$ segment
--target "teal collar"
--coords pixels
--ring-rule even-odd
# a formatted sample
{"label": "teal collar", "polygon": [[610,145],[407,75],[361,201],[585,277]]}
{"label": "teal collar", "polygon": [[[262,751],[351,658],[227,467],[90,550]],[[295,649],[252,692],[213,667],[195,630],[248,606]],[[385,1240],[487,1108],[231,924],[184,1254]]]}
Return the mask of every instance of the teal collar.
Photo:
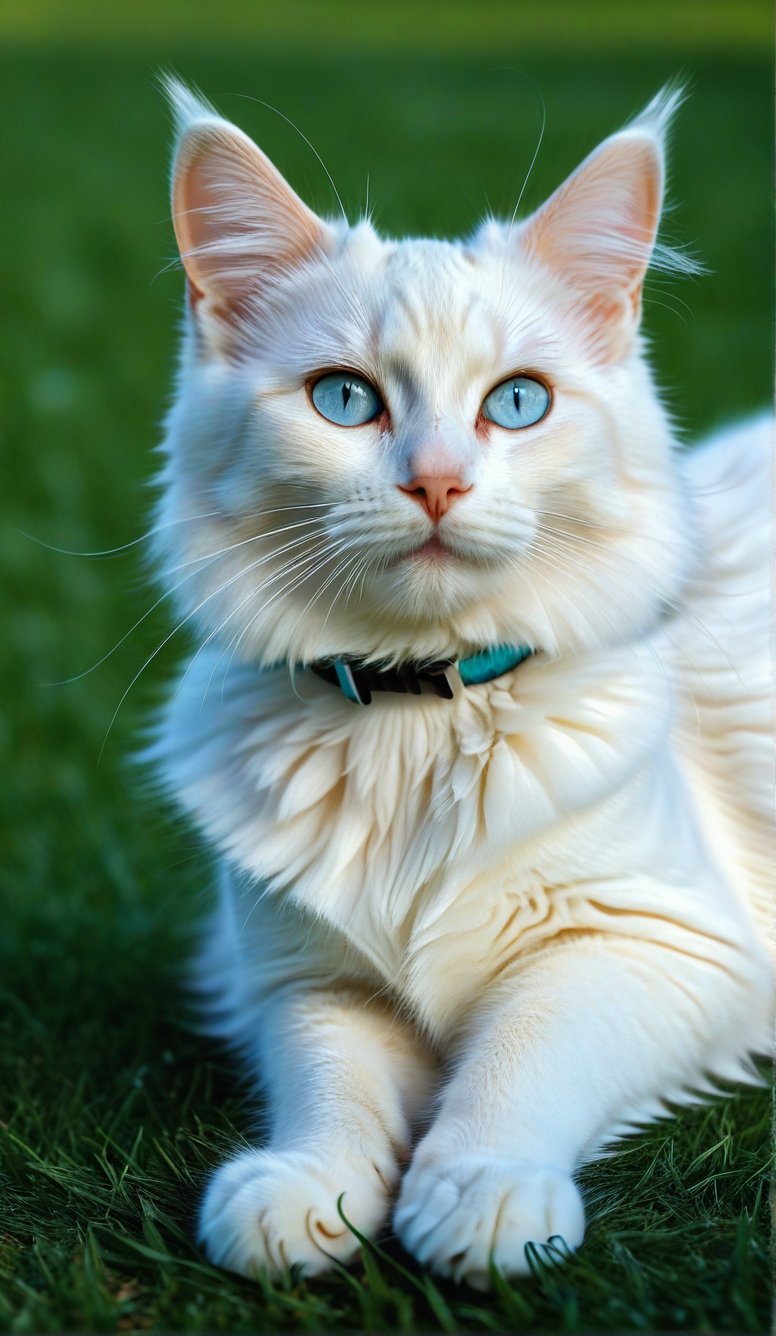
{"label": "teal collar", "polygon": [[489,682],[512,670],[535,652],[530,646],[523,644],[510,645],[506,644],[486,649],[474,655],[458,660],[456,665],[462,681],[466,686]]}
{"label": "teal collar", "polygon": [[333,658],[312,663],[308,666],[321,678],[339,687],[348,700],[361,705],[369,705],[373,691],[420,694],[425,683],[435,695],[448,699],[453,699],[453,680],[456,675],[465,687],[489,682],[512,670],[535,652],[530,646],[523,644],[506,644],[492,647],[460,660],[412,661],[390,668],[365,664],[363,660],[346,658]]}

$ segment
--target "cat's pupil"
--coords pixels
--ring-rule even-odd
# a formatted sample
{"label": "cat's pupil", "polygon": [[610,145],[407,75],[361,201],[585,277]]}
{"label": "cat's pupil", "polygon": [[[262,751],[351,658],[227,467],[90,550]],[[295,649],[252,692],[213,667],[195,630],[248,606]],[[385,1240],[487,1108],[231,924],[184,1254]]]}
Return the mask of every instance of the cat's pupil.
{"label": "cat's pupil", "polygon": [[515,384],[513,386],[513,399],[516,412],[520,413],[520,393],[521,393],[519,385]]}
{"label": "cat's pupil", "polygon": [[346,408],[351,396],[351,387],[350,383],[344,382],[342,388],[343,409]]}

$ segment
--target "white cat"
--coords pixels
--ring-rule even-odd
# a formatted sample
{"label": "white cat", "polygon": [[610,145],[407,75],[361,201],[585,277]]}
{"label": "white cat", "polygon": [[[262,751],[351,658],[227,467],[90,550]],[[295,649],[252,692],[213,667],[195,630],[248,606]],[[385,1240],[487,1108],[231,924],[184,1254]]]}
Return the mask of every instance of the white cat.
{"label": "white cat", "polygon": [[359,1246],[337,1209],[370,1237],[390,1220],[409,1251],[438,1273],[485,1287],[491,1261],[511,1276],[527,1272],[525,1244],[560,1236],[571,1250],[583,1240],[583,1206],[573,1173],[615,1138],[724,1081],[751,1076],[746,1054],[768,1049],[772,762],[767,580],[770,428],[760,420],[679,454],[639,345],[640,295],[661,209],[664,131],[678,98],[661,94],[636,121],[601,145],[534,216],[507,226],[490,221],[468,242],[381,241],[370,225],[318,220],[251,140],[180,85],[169,85],[178,120],[172,211],[189,289],[178,393],[168,423],[157,545],[165,583],[202,639],[168,706],[154,754],[163,777],[222,854],[221,898],[197,970],[216,1031],[237,1046],[267,1094],[268,1144],[240,1152],[212,1176],[200,1212],[200,1237],[212,1261],[247,1275],[302,1264],[308,1275],[353,1257]]}

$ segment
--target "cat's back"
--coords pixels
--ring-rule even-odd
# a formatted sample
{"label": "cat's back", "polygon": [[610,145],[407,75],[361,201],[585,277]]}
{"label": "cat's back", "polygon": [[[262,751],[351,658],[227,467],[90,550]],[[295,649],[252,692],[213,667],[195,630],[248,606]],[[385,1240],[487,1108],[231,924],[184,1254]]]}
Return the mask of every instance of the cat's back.
{"label": "cat's back", "polygon": [[684,601],[685,613],[670,626],[670,646],[679,684],[677,742],[710,845],[736,887],[748,898],[762,924],[773,936],[774,830],[774,696],[770,572],[772,546],[773,422],[766,414],[723,430],[681,458],[701,546],[701,559]]}

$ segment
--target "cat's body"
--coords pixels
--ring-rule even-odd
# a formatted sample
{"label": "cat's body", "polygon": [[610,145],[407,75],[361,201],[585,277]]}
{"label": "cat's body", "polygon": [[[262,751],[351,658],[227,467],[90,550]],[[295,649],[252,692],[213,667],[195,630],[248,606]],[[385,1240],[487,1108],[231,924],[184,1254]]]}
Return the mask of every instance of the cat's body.
{"label": "cat's body", "polygon": [[[410,1250],[441,1272],[485,1284],[490,1256],[509,1273],[525,1270],[524,1244],[560,1235],[576,1247],[584,1221],[572,1170],[612,1138],[720,1079],[745,1077],[747,1053],[766,1049],[770,985],[766,946],[771,867],[770,673],[767,588],[769,426],[757,421],[679,457],[635,342],[641,276],[652,246],[660,193],[647,182],[640,205],[624,204],[622,163],[604,213],[628,238],[604,247],[605,283],[581,245],[571,268],[575,298],[553,274],[553,251],[594,233],[589,213],[607,173],[606,154],[625,149],[643,186],[664,109],[607,144],[576,176],[584,188],[512,234],[492,226],[467,247],[435,242],[380,243],[370,229],[322,229],[246,139],[178,91],[185,132],[175,204],[192,305],[181,394],[171,419],[159,546],[171,583],[207,634],[171,701],[156,752],[165,779],[224,855],[220,902],[197,971],[217,1031],[237,1043],[268,1090],[270,1149],[244,1152],[215,1175],[204,1201],[200,1231],[212,1258],[245,1273],[301,1262],[312,1272],[355,1250],[335,1202],[368,1234],[382,1226],[415,1132],[424,1130],[401,1189],[395,1224]],[[537,651],[515,669],[477,686],[454,685],[454,697],[380,694],[364,709],[299,664],[344,655],[385,663],[462,656],[509,640]],[[311,375],[342,365],[380,385],[386,417],[353,429],[321,424],[302,395]],[[495,431],[477,406],[496,381],[529,369],[553,390],[545,425]],[[262,232],[235,225],[250,200],[248,166],[260,184]],[[200,214],[213,231],[192,239],[182,218]],[[247,275],[273,254],[264,292]],[[285,271],[276,256],[293,236],[295,252]],[[285,229],[267,226],[267,208],[282,210]],[[443,510],[430,509],[441,478]]]}

